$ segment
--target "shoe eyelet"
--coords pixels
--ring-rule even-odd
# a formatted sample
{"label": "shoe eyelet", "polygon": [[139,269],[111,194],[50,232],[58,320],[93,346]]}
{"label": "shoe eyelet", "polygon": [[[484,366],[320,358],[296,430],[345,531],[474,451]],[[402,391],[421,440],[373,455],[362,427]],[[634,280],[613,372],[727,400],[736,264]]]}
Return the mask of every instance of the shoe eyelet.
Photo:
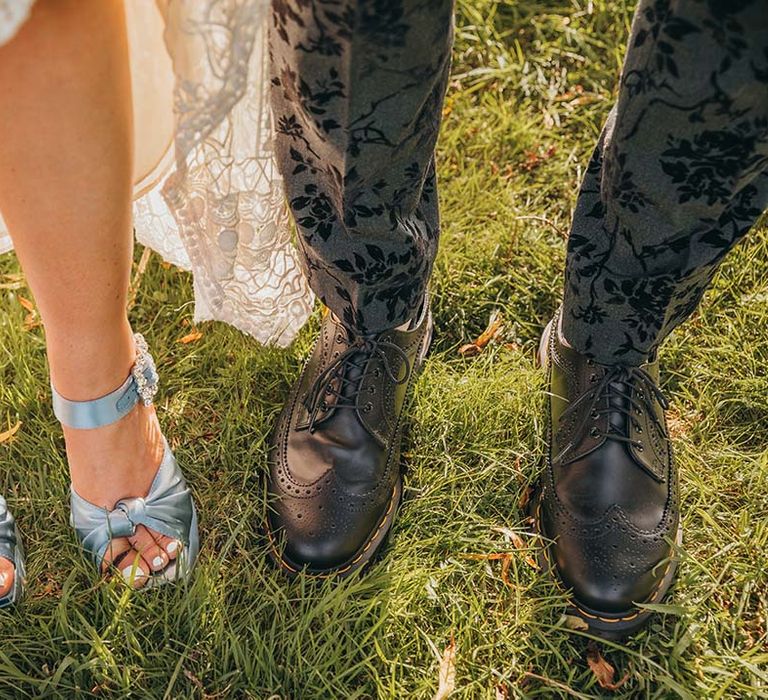
{"label": "shoe eyelet", "polygon": [[635,432],[638,434],[642,434],[643,432],[642,426],[638,426],[635,426]]}
{"label": "shoe eyelet", "polygon": [[598,410],[593,409],[590,414],[591,418],[596,419],[598,419],[600,414],[596,411]]}
{"label": "shoe eyelet", "polygon": [[638,452],[643,452],[644,450],[644,449],[643,445],[638,445],[636,448]]}
{"label": "shoe eyelet", "polygon": [[374,394],[376,393],[376,387],[372,385],[368,389],[369,393],[373,395]]}
{"label": "shoe eyelet", "polygon": [[594,361],[590,358],[587,358],[586,363],[588,366],[592,366],[594,365]]}
{"label": "shoe eyelet", "polygon": [[592,373],[589,378],[589,382],[591,383],[595,383],[598,379],[598,377],[596,373]]}
{"label": "shoe eyelet", "polygon": [[370,413],[373,409],[373,405],[371,402],[367,402],[362,410],[366,413]]}
{"label": "shoe eyelet", "polygon": [[589,432],[589,435],[593,438],[598,438],[599,436],[599,431],[596,427],[592,427]]}
{"label": "shoe eyelet", "polygon": [[381,376],[381,372],[379,368],[377,366],[373,371],[373,375],[375,378],[379,378]]}

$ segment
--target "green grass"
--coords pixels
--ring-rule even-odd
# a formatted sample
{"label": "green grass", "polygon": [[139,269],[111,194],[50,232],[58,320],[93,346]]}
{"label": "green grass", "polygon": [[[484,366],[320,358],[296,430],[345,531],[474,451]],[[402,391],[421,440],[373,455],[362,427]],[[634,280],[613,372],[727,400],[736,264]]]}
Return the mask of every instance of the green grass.
{"label": "green grass", "polygon": [[[20,610],[0,614],[0,697],[273,698],[432,698],[437,686],[439,658],[452,636],[456,644],[456,699],[602,697],[586,661],[587,638],[564,625],[564,598],[510,541],[509,530],[536,547],[518,501],[542,463],[543,378],[531,362],[539,332],[558,303],[566,232],[582,170],[613,98],[632,7],[616,0],[464,1],[459,2],[456,57],[439,156],[444,236],[434,282],[437,337],[432,355],[418,382],[406,450],[407,498],[383,561],[362,578],[338,585],[286,580],[268,565],[257,524],[265,508],[258,480],[265,467],[265,439],[309,348],[318,320],[313,321],[290,350],[266,349],[222,324],[205,324],[201,341],[186,345],[177,340],[189,331],[191,279],[151,258],[131,319],[148,337],[161,369],[160,417],[201,505],[203,550],[192,584],[139,594],[95,578],[79,554],[67,522],[68,479],[61,434],[51,414],[42,332],[22,328],[25,314],[16,297],[29,291],[2,287],[0,330],[0,428],[23,421],[17,436],[0,446],[2,487],[21,525],[28,550],[30,595]],[[671,338],[663,350],[664,388],[672,399],[672,423],[681,474],[685,534],[682,568],[666,612],[627,644],[600,644],[604,655],[627,680],[614,698],[768,698],[768,401],[768,230],[762,226],[727,260],[697,315]],[[474,359],[461,358],[456,349],[482,331],[494,310],[505,318],[505,339]],[[466,557],[511,552],[507,586],[499,562]],[[5,274],[18,270],[11,256],[1,263]]]}

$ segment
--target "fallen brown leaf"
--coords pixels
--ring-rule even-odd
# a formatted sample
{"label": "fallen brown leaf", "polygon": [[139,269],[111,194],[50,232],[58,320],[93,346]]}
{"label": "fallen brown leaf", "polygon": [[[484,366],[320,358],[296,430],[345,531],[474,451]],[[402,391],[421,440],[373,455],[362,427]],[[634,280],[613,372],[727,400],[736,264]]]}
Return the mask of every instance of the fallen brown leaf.
{"label": "fallen brown leaf", "polygon": [[615,669],[603,656],[598,646],[595,642],[589,641],[587,652],[587,662],[589,667],[595,676],[599,686],[604,689],[614,691],[619,689],[625,684],[629,677],[629,671],[617,682],[614,682]]}
{"label": "fallen brown leaf", "polygon": [[683,412],[677,407],[672,407],[666,411],[667,424],[670,435],[675,439],[681,440],[686,438],[691,429],[701,420],[701,415],[694,411]]}
{"label": "fallen brown leaf", "polygon": [[528,551],[529,547],[520,535],[515,531],[505,527],[495,527],[493,530],[502,534],[509,538],[515,548],[524,552],[525,561],[533,568],[538,569],[538,564],[532,555]]}
{"label": "fallen brown leaf", "polygon": [[42,325],[38,315],[34,312],[26,314],[23,323],[23,327],[25,331],[29,331]]}
{"label": "fallen brown leaf", "polygon": [[179,343],[187,344],[192,343],[197,341],[203,337],[203,332],[196,330],[189,333],[178,340]]}
{"label": "fallen brown leaf", "polygon": [[449,643],[444,650],[439,666],[438,681],[438,688],[432,700],[444,700],[450,696],[455,689],[455,656],[456,648],[453,634]]}
{"label": "fallen brown leaf", "polygon": [[16,424],[7,430],[0,433],[0,443],[4,443],[13,437],[19,430],[23,422],[19,421]]}
{"label": "fallen brown leaf", "polygon": [[520,167],[520,169],[526,172],[530,172],[536,169],[544,162],[550,159],[556,152],[556,146],[550,146],[544,150],[540,148],[537,150],[530,150],[525,152],[525,162]]}
{"label": "fallen brown leaf", "polygon": [[502,563],[501,575],[502,581],[506,586],[511,587],[512,585],[509,579],[509,570],[511,566],[512,558],[512,553],[508,552],[503,553],[477,554],[469,554],[463,555],[463,558],[478,561],[501,561]]}
{"label": "fallen brown leaf", "polygon": [[501,317],[497,312],[492,312],[489,322],[485,330],[472,342],[464,345],[459,349],[459,354],[466,357],[472,357],[480,354],[490,342],[499,338],[503,327],[503,321]]}
{"label": "fallen brown leaf", "polygon": [[497,684],[495,687],[495,696],[496,700],[508,700],[509,696],[509,690],[506,684]]}
{"label": "fallen brown leaf", "polygon": [[17,298],[21,306],[30,313],[35,311],[35,307],[34,303],[30,300],[20,295]]}
{"label": "fallen brown leaf", "polygon": [[565,615],[565,625],[568,629],[580,631],[587,631],[589,627],[588,623],[580,617],[573,615]]}
{"label": "fallen brown leaf", "polygon": [[527,508],[534,490],[533,486],[529,485],[522,492],[518,502],[518,506],[521,511],[526,511]]}

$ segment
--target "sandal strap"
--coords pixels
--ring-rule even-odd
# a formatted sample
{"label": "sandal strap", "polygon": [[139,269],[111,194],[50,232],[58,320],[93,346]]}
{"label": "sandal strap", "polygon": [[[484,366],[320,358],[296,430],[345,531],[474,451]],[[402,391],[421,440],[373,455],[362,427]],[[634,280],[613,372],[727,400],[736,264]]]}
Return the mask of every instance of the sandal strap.
{"label": "sandal strap", "polygon": [[0,556],[15,562],[17,541],[15,521],[8,508],[4,497],[0,496]]}
{"label": "sandal strap", "polygon": [[154,396],[157,391],[158,377],[155,364],[144,338],[140,333],[135,333],[136,357],[135,362],[128,377],[120,387],[106,395],[90,401],[74,401],[64,398],[52,385],[53,405],[54,414],[61,423],[69,427],[79,429],[94,429],[116,422],[129,413],[140,400],[147,406],[151,405]]}

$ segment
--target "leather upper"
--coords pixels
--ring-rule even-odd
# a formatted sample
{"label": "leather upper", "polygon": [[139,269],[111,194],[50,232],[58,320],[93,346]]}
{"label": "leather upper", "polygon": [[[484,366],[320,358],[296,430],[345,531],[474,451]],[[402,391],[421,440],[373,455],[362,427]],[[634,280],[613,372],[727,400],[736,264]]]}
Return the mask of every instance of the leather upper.
{"label": "leather upper", "polygon": [[[545,343],[551,391],[549,405],[550,440],[548,464],[542,486],[539,520],[544,535],[554,541],[549,551],[561,579],[579,601],[593,610],[609,613],[627,612],[636,602],[648,602],[658,589],[666,571],[666,564],[658,565],[671,555],[670,541],[675,539],[679,517],[677,479],[664,417],[665,401],[657,387],[658,369],[656,362],[640,368],[602,366],[562,343],[553,329]],[[550,327],[557,329],[557,316]]]}
{"label": "leather upper", "polygon": [[427,311],[418,326],[412,330],[390,330],[373,337],[357,337],[329,313],[323,321],[316,346],[278,421],[270,449],[268,491],[271,500],[268,525],[271,532],[280,535],[285,547],[282,557],[298,568],[305,566],[311,571],[324,571],[344,565],[364,546],[392,504],[399,472],[402,406],[415,371],[423,356],[432,320]]}

